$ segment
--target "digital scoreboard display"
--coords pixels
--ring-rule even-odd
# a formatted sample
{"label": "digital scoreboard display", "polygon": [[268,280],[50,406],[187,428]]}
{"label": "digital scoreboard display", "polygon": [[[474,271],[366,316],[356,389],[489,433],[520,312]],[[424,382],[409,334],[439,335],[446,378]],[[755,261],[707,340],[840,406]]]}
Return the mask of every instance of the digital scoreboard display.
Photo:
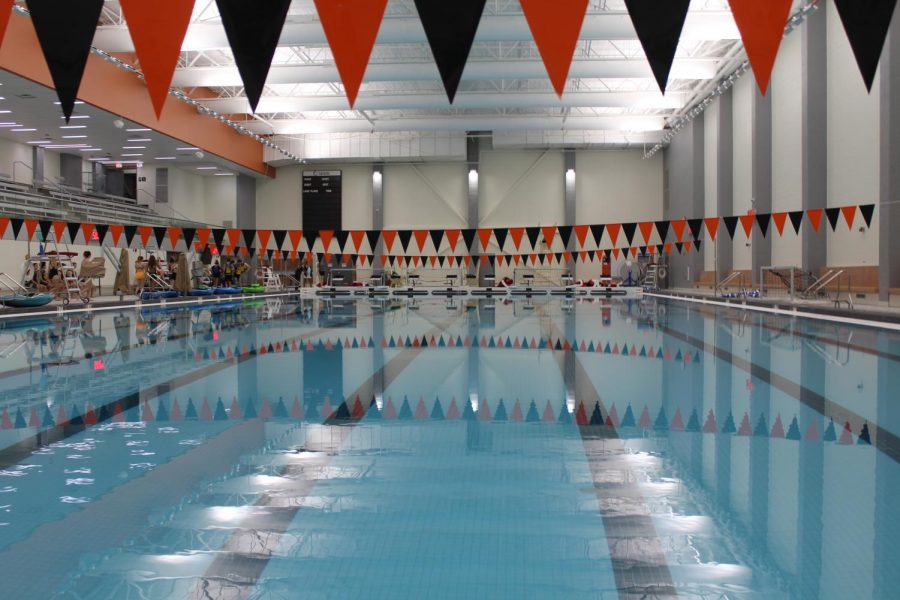
{"label": "digital scoreboard display", "polygon": [[302,209],[304,229],[319,230],[335,230],[341,228],[342,214],[342,171],[304,171],[302,175]]}

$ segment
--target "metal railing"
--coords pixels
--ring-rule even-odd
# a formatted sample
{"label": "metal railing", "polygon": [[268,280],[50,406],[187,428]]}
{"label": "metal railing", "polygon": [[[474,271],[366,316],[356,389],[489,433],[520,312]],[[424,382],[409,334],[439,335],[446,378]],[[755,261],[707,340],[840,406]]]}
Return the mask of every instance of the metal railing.
{"label": "metal railing", "polygon": [[719,294],[720,290],[728,289],[729,285],[737,279],[738,284],[738,288],[742,293],[745,288],[745,274],[741,271],[734,271],[715,285],[714,292],[717,297]]}

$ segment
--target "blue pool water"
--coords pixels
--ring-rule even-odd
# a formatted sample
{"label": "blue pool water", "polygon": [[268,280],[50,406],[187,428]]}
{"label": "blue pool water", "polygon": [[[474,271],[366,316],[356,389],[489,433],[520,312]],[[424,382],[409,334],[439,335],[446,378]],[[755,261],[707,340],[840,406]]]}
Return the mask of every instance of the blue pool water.
{"label": "blue pool water", "polygon": [[900,518],[894,504],[900,490],[900,399],[900,336],[892,331],[666,301],[384,303],[268,300],[245,305],[109,313],[2,323],[0,334],[0,599],[553,598],[896,598],[900,592]]}

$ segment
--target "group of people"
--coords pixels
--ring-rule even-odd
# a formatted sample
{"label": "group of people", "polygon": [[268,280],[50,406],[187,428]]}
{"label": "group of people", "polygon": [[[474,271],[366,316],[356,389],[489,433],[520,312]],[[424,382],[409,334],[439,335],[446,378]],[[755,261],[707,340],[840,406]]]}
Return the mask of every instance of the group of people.
{"label": "group of people", "polygon": [[158,282],[162,281],[171,284],[176,280],[178,266],[176,258],[172,256],[164,263],[154,255],[150,255],[148,259],[141,255],[136,259],[135,264],[136,293],[139,293],[145,289],[158,287]]}
{"label": "group of people", "polygon": [[231,287],[240,281],[243,275],[249,270],[249,266],[240,258],[225,258],[222,265],[219,260],[215,260],[210,269],[210,274],[212,287]]}
{"label": "group of people", "polygon": [[[35,267],[31,278],[26,281],[26,288],[33,292],[46,293],[63,296],[69,293],[70,289],[66,282],[66,277],[77,277],[77,290],[81,296],[89,298],[93,296],[95,287],[90,277],[78,271],[77,265],[74,261],[70,264],[64,264],[55,258],[48,261],[42,261]],[[92,255],[90,251],[84,251],[83,256],[83,265],[91,259]]]}

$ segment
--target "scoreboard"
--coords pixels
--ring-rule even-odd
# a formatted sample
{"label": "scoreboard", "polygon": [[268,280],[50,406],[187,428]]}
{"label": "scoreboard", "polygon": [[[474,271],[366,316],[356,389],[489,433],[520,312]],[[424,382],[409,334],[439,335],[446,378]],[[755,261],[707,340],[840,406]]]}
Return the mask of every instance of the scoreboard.
{"label": "scoreboard", "polygon": [[302,175],[302,205],[303,225],[304,229],[315,230],[337,230],[342,228],[342,171],[304,171]]}

